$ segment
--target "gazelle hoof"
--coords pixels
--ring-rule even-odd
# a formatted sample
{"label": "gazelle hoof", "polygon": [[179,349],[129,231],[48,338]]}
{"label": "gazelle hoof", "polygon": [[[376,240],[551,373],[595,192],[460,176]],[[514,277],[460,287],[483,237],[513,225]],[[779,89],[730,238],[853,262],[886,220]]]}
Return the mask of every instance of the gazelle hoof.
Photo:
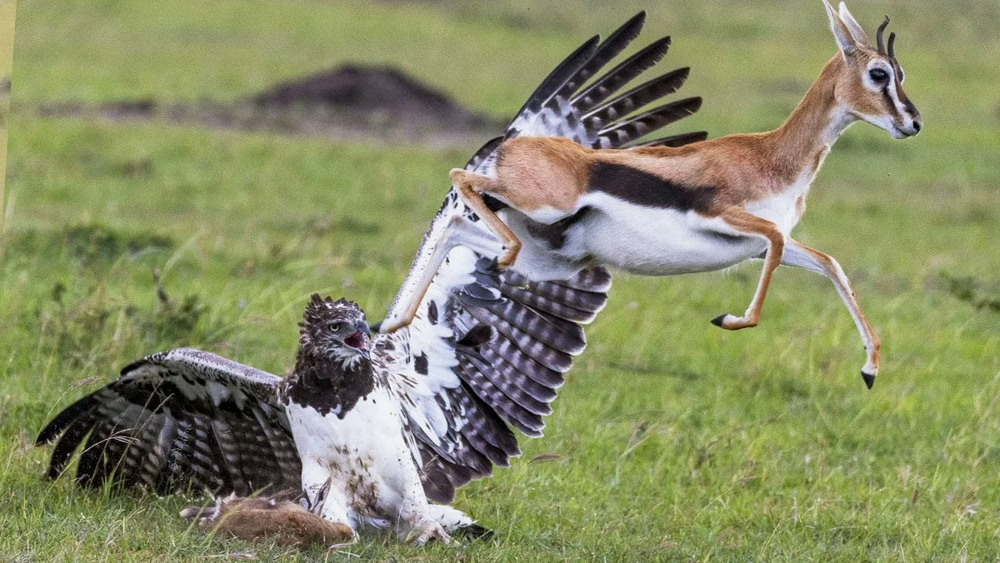
{"label": "gazelle hoof", "polygon": [[875,381],[875,374],[871,374],[867,373],[863,370],[862,370],[861,374],[864,381],[868,389],[872,389]]}
{"label": "gazelle hoof", "polygon": [[758,323],[745,320],[743,317],[737,317],[727,314],[723,314],[711,320],[712,324],[717,326],[726,330],[738,330],[746,328],[755,327]]}

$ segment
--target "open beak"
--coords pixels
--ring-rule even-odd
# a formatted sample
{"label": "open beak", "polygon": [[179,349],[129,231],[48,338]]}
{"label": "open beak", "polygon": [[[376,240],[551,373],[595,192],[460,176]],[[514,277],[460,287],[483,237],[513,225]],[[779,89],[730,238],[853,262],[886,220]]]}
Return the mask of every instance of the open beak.
{"label": "open beak", "polygon": [[355,325],[355,331],[344,339],[344,343],[348,346],[356,350],[366,359],[370,359],[370,351],[368,347],[371,336],[371,332],[366,322],[360,322]]}

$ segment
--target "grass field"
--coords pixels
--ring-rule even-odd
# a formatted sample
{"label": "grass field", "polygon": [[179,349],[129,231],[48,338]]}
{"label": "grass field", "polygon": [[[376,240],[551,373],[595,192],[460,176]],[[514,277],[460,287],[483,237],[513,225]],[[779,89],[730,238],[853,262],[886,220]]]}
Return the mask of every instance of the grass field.
{"label": "grass field", "polygon": [[[77,491],[70,479],[42,480],[50,449],[30,446],[47,418],[139,356],[181,345],[201,347],[279,374],[292,366],[300,311],[312,291],[355,299],[376,319],[384,313],[445,190],[447,169],[462,164],[475,147],[441,150],[387,143],[336,143],[325,139],[215,130],[167,123],[44,118],[36,110],[41,103],[152,97],[164,101],[232,100],[277,82],[348,61],[395,64],[477,110],[509,117],[554,64],[594,32],[608,33],[639,9],[650,9],[645,41],[670,33],[675,41],[665,67],[693,66],[684,94],[705,96],[703,110],[674,131],[708,129],[712,136],[776,127],[835,50],[820,1],[616,2],[597,9],[580,0],[544,7],[522,0],[475,3],[270,1],[158,2],[21,0],[18,7],[8,168],[0,251],[0,561],[167,561],[256,556],[262,560],[399,561],[995,561],[1000,553],[1000,99],[998,89],[1000,6],[994,0],[854,1],[851,10],[870,31],[889,13],[911,98],[925,116],[925,131],[906,143],[861,124],[842,137],[815,184],[797,238],[840,259],[884,344],[882,372],[869,392],[857,374],[865,358],[851,320],[827,280],[799,270],[779,269],[757,329],[726,334],[707,322],[720,313],[742,311],[753,292],[760,266],[668,279],[617,276],[609,305],[588,330],[589,346],[567,378],[543,439],[523,441],[524,457],[460,492],[455,504],[497,532],[497,542],[413,549],[376,534],[343,551],[299,553],[201,535],[176,516],[187,500]],[[157,299],[153,270],[158,270],[169,302]],[[530,462],[541,454],[557,454],[555,461]]]}

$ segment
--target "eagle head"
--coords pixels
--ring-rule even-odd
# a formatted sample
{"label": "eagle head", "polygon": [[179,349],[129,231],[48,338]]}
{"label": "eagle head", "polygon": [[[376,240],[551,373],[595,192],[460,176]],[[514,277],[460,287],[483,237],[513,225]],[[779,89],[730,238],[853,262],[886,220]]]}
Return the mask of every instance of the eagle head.
{"label": "eagle head", "polygon": [[371,333],[363,312],[358,305],[345,299],[334,301],[330,297],[322,298],[317,294],[313,294],[305,310],[303,320],[300,324],[300,344],[302,349],[329,360],[339,362],[346,368],[353,368],[363,360],[369,362]]}

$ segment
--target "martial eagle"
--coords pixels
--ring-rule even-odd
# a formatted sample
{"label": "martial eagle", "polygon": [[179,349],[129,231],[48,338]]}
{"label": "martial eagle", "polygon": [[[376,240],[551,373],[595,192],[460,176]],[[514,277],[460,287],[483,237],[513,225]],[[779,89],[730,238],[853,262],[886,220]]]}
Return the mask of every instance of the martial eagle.
{"label": "martial eagle", "polygon": [[[305,310],[293,374],[285,379],[200,350],[182,348],[148,356],[124,368],[120,379],[69,406],[43,430],[39,440],[45,441],[65,430],[53,457],[53,471],[62,464],[88,430],[91,442],[80,460],[78,476],[83,484],[98,484],[114,473],[125,484],[140,484],[164,491],[189,484],[214,490],[231,489],[243,495],[276,485],[301,489],[312,509],[328,521],[356,529],[361,526],[391,528],[418,545],[430,539],[448,542],[448,531],[474,526],[470,517],[444,504],[429,504],[426,492],[437,493],[435,500],[447,502],[440,491],[452,491],[454,474],[459,481],[471,472],[488,471],[491,462],[504,463],[517,446],[513,434],[490,409],[484,407],[460,387],[440,394],[443,401],[454,401],[454,409],[425,402],[430,393],[416,372],[403,335],[379,334],[373,340],[362,310],[352,302],[313,296]],[[489,330],[478,332],[489,338]]]}
{"label": "martial eagle", "polygon": [[[320,396],[302,398],[301,404],[346,421],[361,404],[380,426],[404,425],[413,457],[392,462],[417,467],[425,498],[445,506],[451,501],[456,487],[491,473],[493,465],[506,466],[520,451],[510,426],[529,436],[538,437],[573,357],[586,347],[583,329],[605,305],[612,278],[602,266],[587,268],[559,281],[534,282],[532,273],[548,267],[544,252],[501,272],[496,266],[496,239],[452,189],[430,226],[386,320],[410,319],[404,327],[376,338],[372,360],[395,399],[366,403],[373,395],[362,393],[360,401],[325,404]],[[304,458],[305,445],[293,442],[295,413],[280,407],[274,394],[280,381],[276,377],[202,351],[180,349],[150,356],[123,369],[122,377],[65,409],[38,436],[39,445],[58,439],[48,472],[54,479],[65,469],[78,446],[87,440],[77,468],[77,482],[88,487],[111,484],[166,493],[190,488],[245,495],[264,489],[308,488],[316,484],[311,461]],[[634,112],[678,89],[688,69],[670,71],[616,96],[624,86],[656,64],[668,50],[669,38],[659,39],[594,79],[639,34],[646,15],[641,12],[603,41],[593,36],[559,65],[534,92],[503,135],[488,142],[469,160],[466,169],[490,175],[501,141],[520,135],[567,137],[586,146],[610,148],[655,144],[679,145],[705,138],[703,131],[642,142],[638,139],[697,110],[691,100],[665,104],[641,113]],[[542,240],[551,233],[508,217],[522,241]],[[355,518],[376,523],[380,516],[355,513]],[[326,434],[327,448],[345,436]],[[431,510],[454,515],[458,512],[442,506]],[[315,439],[329,432],[323,425]],[[344,363],[361,362],[353,355]]]}

